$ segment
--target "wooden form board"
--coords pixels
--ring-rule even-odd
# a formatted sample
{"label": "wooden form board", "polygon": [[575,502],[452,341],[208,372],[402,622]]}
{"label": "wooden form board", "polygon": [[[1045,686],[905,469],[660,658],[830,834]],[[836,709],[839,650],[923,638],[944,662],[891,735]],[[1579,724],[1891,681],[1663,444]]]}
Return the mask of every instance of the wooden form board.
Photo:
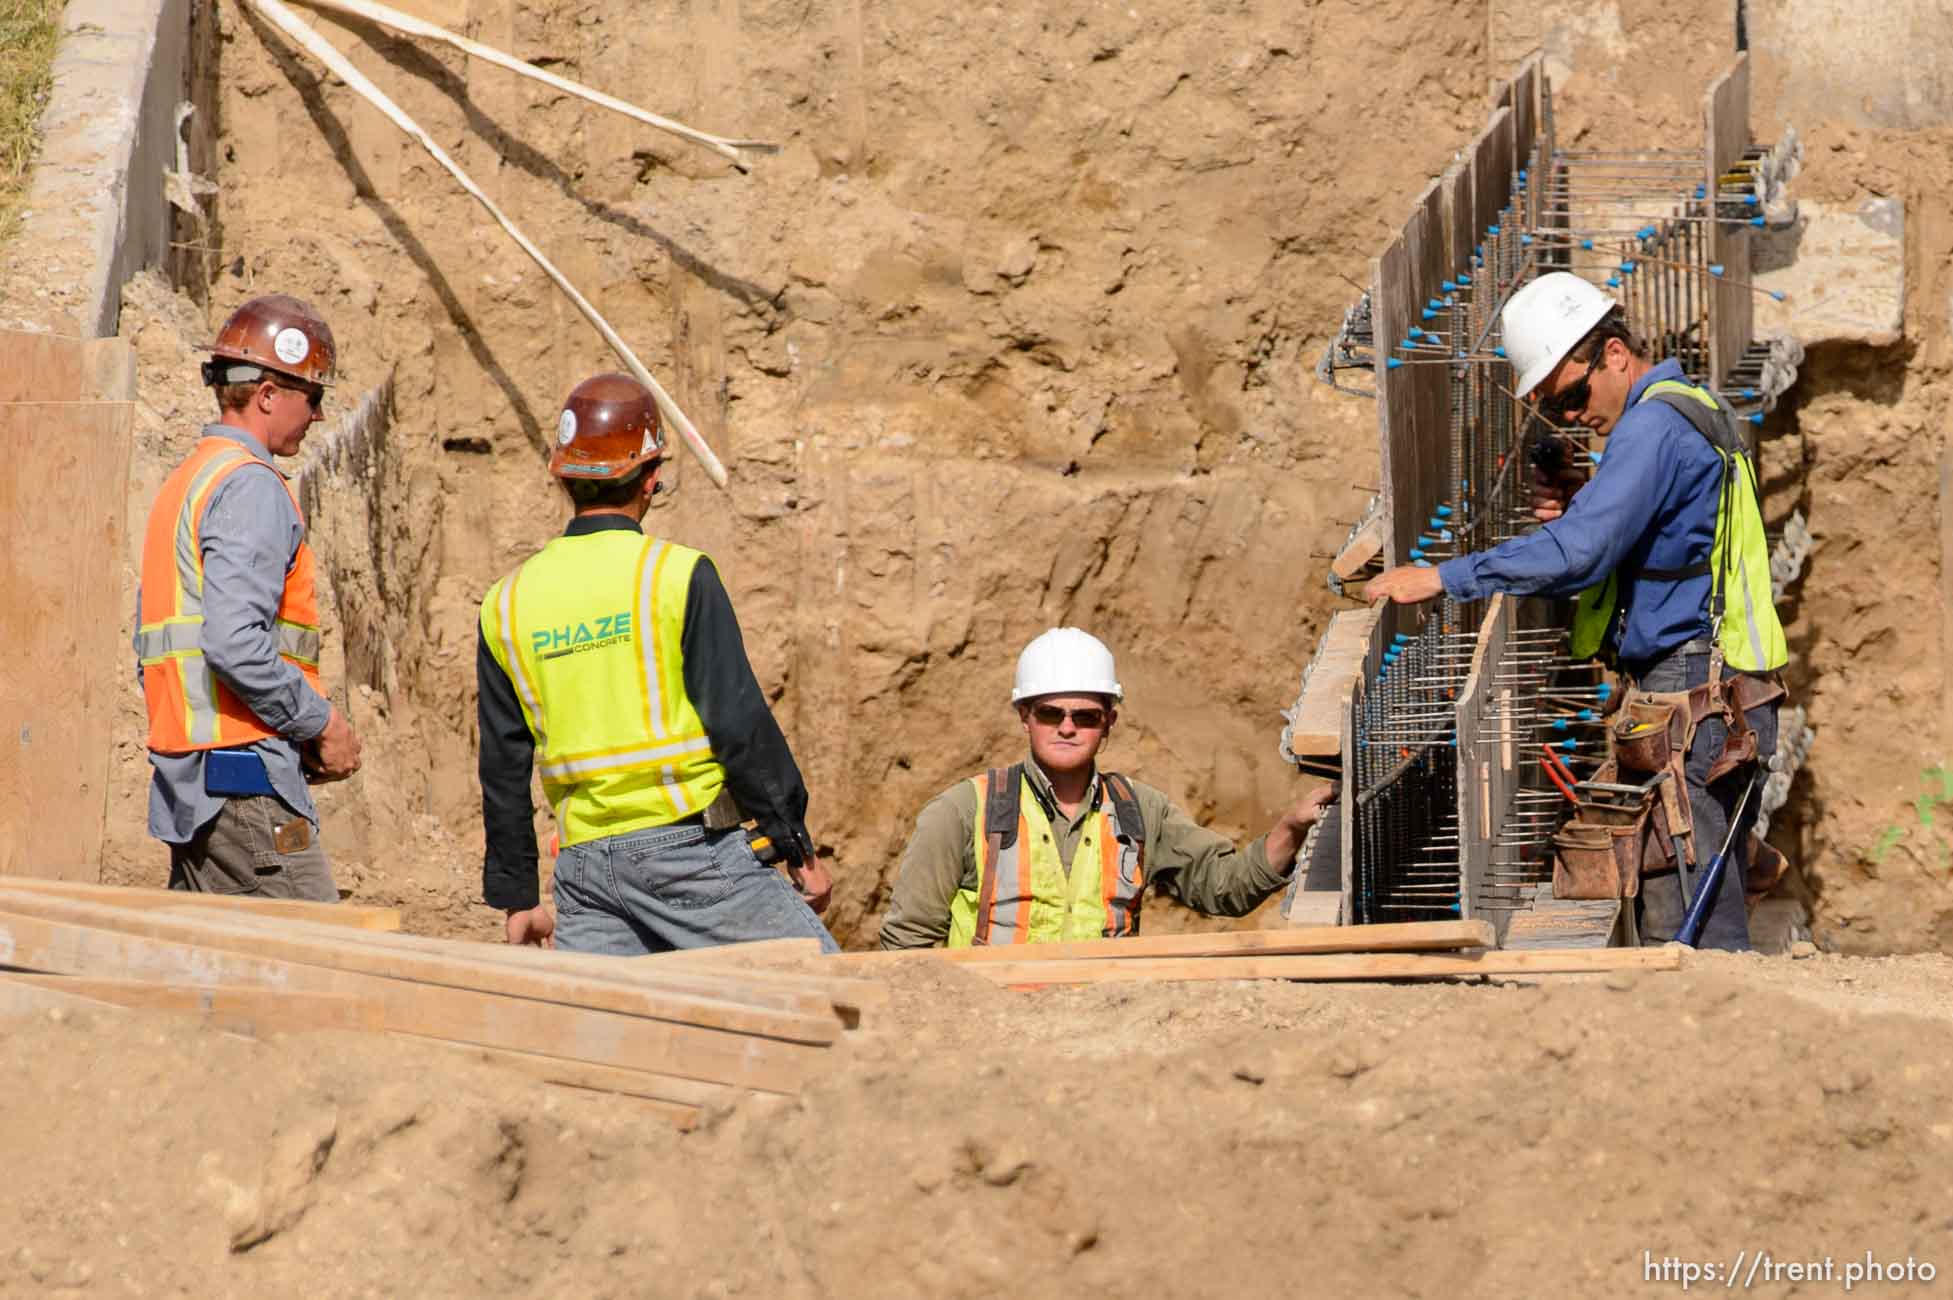
{"label": "wooden form board", "polygon": [[1078,984],[1245,979],[1282,979],[1302,981],[1359,981],[1675,970],[1682,966],[1679,948],[1663,948],[1490,951],[1468,954],[1347,954],[1341,955],[1201,958],[1149,958],[1126,961],[1004,961],[973,966],[969,969],[1003,985]]}
{"label": "wooden form board", "polygon": [[751,1007],[737,1009],[622,981],[481,969],[492,964],[429,960],[368,947],[373,941],[399,937],[339,930],[327,944],[267,935],[251,926],[37,898],[35,915],[0,910],[0,963],[44,972],[219,986],[245,985],[347,996],[376,1006],[385,1029],[497,1049],[522,1051],[762,1091],[793,1092],[820,1057],[824,1045],[817,1019]]}
{"label": "wooden form board", "polygon": [[[1383,511],[1388,521],[1386,561],[1390,566],[1406,563],[1432,512],[1444,497],[1450,382],[1449,366],[1408,363],[1395,369],[1385,368],[1377,374]],[[1373,263],[1372,305],[1377,354],[1384,357],[1435,359],[1441,354],[1400,350],[1413,329],[1448,329],[1447,314],[1425,318],[1428,303],[1443,296],[1442,283],[1448,273],[1441,181],[1433,180],[1413,204],[1411,219]]]}
{"label": "wooden form board", "polygon": [[964,965],[1031,959],[1047,961],[1126,961],[1155,958],[1216,959],[1233,957],[1365,952],[1419,952],[1491,947],[1497,939],[1492,925],[1481,921],[1451,921],[1348,927],[1334,925],[1205,934],[1141,935],[1127,938],[1033,945],[991,945],[952,949],[929,949],[841,954],[825,960],[846,969],[872,968],[922,959],[936,959]]}
{"label": "wooden form board", "polygon": [[1530,907],[1510,914],[1501,937],[1501,947],[1507,950],[1587,948],[1604,949],[1613,944],[1622,925],[1623,900],[1563,900],[1553,898],[1551,884],[1537,887]]}
{"label": "wooden form board", "polygon": [[0,876],[60,874],[91,881],[99,876],[112,737],[118,696],[134,666],[129,645],[131,611],[123,607],[124,524],[133,412],[126,383],[133,372],[130,346],[121,340],[91,341],[0,329],[0,457],[12,470],[0,475],[0,625],[8,628],[8,653],[0,659]]}
{"label": "wooden form board", "polygon": [[[1460,916],[1480,916],[1479,898],[1495,851],[1494,845],[1517,788],[1517,762],[1510,722],[1499,720],[1502,687],[1496,680],[1512,628],[1515,601],[1500,593],[1487,604],[1468,674],[1457,700],[1459,782],[1458,788],[1460,839]],[[1505,729],[1497,739],[1492,738],[1495,726]]]}
{"label": "wooden form board", "polygon": [[[1722,385],[1751,342],[1754,326],[1752,291],[1749,286],[1751,254],[1750,232],[1747,227],[1714,222],[1709,227],[1709,261],[1724,266],[1726,275],[1712,281],[1714,327],[1711,340],[1710,382]],[[1748,52],[1740,52],[1730,68],[1711,85],[1705,96],[1706,178],[1709,213],[1713,214],[1720,177],[1740,161],[1749,143],[1750,69]]]}
{"label": "wooden form board", "polygon": [[1308,672],[1307,682],[1290,719],[1288,746],[1295,756],[1333,756],[1343,752],[1342,736],[1349,692],[1354,690],[1369,651],[1370,635],[1378,615],[1373,607],[1335,612],[1319,643]]}
{"label": "wooden form board", "polygon": [[261,1026],[281,1031],[330,1029],[373,1030],[381,1028],[379,1008],[372,1002],[343,995],[312,993],[245,985],[199,985],[138,980],[13,972],[0,974],[0,985],[25,985],[128,1009],[157,1010],[197,1014],[226,1029],[256,1032]]}
{"label": "wooden form board", "polygon": [[378,906],[209,894],[165,889],[105,885],[61,879],[6,878],[0,888],[143,909],[172,909],[198,907],[219,912],[234,911],[374,931],[399,931],[401,917],[396,909]]}
{"label": "wooden form board", "polygon": [[1466,152],[1473,175],[1471,192],[1473,221],[1468,240],[1474,247],[1483,241],[1490,227],[1498,225],[1511,196],[1511,181],[1516,165],[1513,155],[1514,143],[1510,127],[1511,111],[1502,107],[1494,113]]}

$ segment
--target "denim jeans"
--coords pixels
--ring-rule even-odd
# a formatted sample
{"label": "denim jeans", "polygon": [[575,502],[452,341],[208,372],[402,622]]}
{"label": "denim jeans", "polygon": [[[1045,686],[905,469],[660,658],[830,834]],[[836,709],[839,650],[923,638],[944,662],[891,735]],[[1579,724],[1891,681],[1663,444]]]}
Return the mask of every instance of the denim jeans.
{"label": "denim jeans", "polygon": [[575,844],[561,851],[555,867],[556,942],[563,950],[626,956],[777,938],[818,938],[827,953],[839,950],[820,920],[778,871],[757,861],[741,829],[708,831],[695,822],[659,827]]}
{"label": "denim jeans", "polygon": [[[1724,743],[1727,727],[1713,714],[1699,724],[1685,764],[1696,862],[1690,873],[1691,892],[1699,888],[1706,869],[1727,838],[1731,816],[1739,802],[1745,804],[1715,901],[1698,938],[1698,947],[1744,952],[1750,948],[1744,890],[1749,854],[1749,838],[1778,738],[1779,700],[1747,711],[1744,717],[1757,736],[1758,763],[1726,773],[1712,788],[1706,784],[1707,774]],[[1673,939],[1685,916],[1679,872],[1643,878],[1640,893],[1640,932],[1643,944],[1659,944]],[[1709,654],[1675,654],[1657,663],[1635,682],[1639,689],[1651,692],[1681,692],[1708,681]],[[1757,787],[1744,803],[1744,795],[1753,781]]]}

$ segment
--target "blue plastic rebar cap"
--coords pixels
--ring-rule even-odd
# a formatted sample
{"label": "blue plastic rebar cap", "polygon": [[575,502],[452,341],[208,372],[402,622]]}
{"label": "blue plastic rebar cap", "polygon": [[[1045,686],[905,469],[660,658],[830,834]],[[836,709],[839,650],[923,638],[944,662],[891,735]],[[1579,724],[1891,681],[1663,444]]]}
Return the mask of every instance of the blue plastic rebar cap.
{"label": "blue plastic rebar cap", "polygon": [[1604,283],[1609,287],[1620,287],[1621,281],[1618,275],[1609,277]]}
{"label": "blue plastic rebar cap", "polygon": [[1427,306],[1434,310],[1440,310],[1444,308],[1445,304],[1441,299],[1434,297],[1427,301]]}
{"label": "blue plastic rebar cap", "polygon": [[1761,216],[1748,219],[1747,224],[1754,227],[1763,227],[1766,223],[1766,218]]}
{"label": "blue plastic rebar cap", "polygon": [[1581,242],[1581,248],[1585,251],[1592,251],[1594,247],[1594,243],[1592,239],[1583,239]]}
{"label": "blue plastic rebar cap", "polygon": [[1523,246],[1530,246],[1534,241],[1534,237],[1528,234],[1520,234],[1520,241]]}
{"label": "blue plastic rebar cap", "polygon": [[1597,715],[1593,709],[1583,709],[1575,716],[1582,721],[1592,721],[1597,720]]}
{"label": "blue plastic rebar cap", "polygon": [[1420,547],[1413,547],[1409,553],[1412,560],[1417,561],[1421,560],[1425,555],[1425,551]]}
{"label": "blue plastic rebar cap", "polygon": [[1424,331],[1419,327],[1412,326],[1408,332],[1408,337],[1413,340],[1423,337]]}
{"label": "blue plastic rebar cap", "polygon": [[1559,718],[1554,720],[1553,727],[1556,731],[1564,732],[1570,729],[1570,723],[1564,718]]}
{"label": "blue plastic rebar cap", "polygon": [[1766,291],[1774,301],[1781,302],[1785,300],[1786,294],[1781,291]]}
{"label": "blue plastic rebar cap", "polygon": [[1414,561],[1415,567],[1433,567],[1428,560],[1419,559]]}
{"label": "blue plastic rebar cap", "polygon": [[1444,292],[1449,293],[1455,292],[1458,287],[1457,283],[1450,279],[1446,279],[1441,282],[1441,287]]}
{"label": "blue plastic rebar cap", "polygon": [[1709,264],[1707,269],[1712,276],[1721,276],[1725,273],[1725,268],[1723,264]]}
{"label": "blue plastic rebar cap", "polygon": [[1742,202],[1747,206],[1756,206],[1760,204],[1760,199],[1755,193],[1742,195]]}
{"label": "blue plastic rebar cap", "polygon": [[1529,173],[1528,169],[1522,168],[1518,171],[1518,179],[1523,182],[1527,179]]}
{"label": "blue plastic rebar cap", "polygon": [[1458,283],[1469,286],[1472,282],[1472,278],[1469,274],[1461,273],[1457,277]]}
{"label": "blue plastic rebar cap", "polygon": [[1752,387],[1740,390],[1740,396],[1747,399],[1753,399],[1759,397],[1759,390]]}
{"label": "blue plastic rebar cap", "polygon": [[1401,358],[1387,358],[1386,369],[1393,370],[1405,364]]}
{"label": "blue plastic rebar cap", "polygon": [[1403,644],[1409,642],[1412,638],[1407,634],[1399,633],[1394,635],[1393,640],[1393,644]]}
{"label": "blue plastic rebar cap", "polygon": [[1604,701],[1610,698],[1613,688],[1610,683],[1603,682],[1598,685],[1596,693],[1599,700]]}
{"label": "blue plastic rebar cap", "polygon": [[1694,187],[1693,197],[1698,200],[1703,199],[1706,194],[1706,186],[1699,184]]}
{"label": "blue plastic rebar cap", "polygon": [[1439,313],[1428,307],[1422,310],[1421,314],[1421,318],[1425,320],[1433,320]]}
{"label": "blue plastic rebar cap", "polygon": [[1501,232],[1501,227],[1497,224],[1488,226],[1487,231],[1488,236],[1498,236]]}
{"label": "blue plastic rebar cap", "polygon": [[1587,453],[1592,463],[1597,466],[1601,464],[1603,459],[1604,453],[1591,451]]}
{"label": "blue plastic rebar cap", "polygon": [[1564,752],[1571,752],[1575,750],[1579,743],[1576,739],[1568,739],[1557,743],[1558,747]]}
{"label": "blue plastic rebar cap", "polygon": [[1445,518],[1450,516],[1453,512],[1452,508],[1446,505],[1440,505],[1435,508],[1437,518]]}
{"label": "blue plastic rebar cap", "polygon": [[1504,345],[1498,345],[1493,348],[1493,354],[1498,357],[1503,358],[1507,355]]}
{"label": "blue plastic rebar cap", "polygon": [[1748,421],[1754,425],[1761,426],[1764,422],[1764,414],[1761,412],[1757,412],[1746,417]]}

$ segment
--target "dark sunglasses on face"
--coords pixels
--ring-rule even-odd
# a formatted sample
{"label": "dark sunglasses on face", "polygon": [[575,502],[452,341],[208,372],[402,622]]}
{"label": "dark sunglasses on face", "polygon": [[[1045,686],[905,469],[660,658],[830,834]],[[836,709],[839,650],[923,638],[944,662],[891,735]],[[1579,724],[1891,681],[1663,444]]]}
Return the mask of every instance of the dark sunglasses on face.
{"label": "dark sunglasses on face", "polygon": [[1068,709],[1053,705],[1042,704],[1034,706],[1031,711],[1033,719],[1042,726],[1057,727],[1069,717],[1077,728],[1084,730],[1096,730],[1106,725],[1107,711],[1101,708],[1091,707]]}
{"label": "dark sunglasses on face", "polygon": [[284,390],[302,394],[306,399],[311,409],[315,412],[321,410],[324,394],[324,389],[320,387],[305,387],[273,381],[273,386]]}
{"label": "dark sunglasses on face", "polygon": [[1582,376],[1560,392],[1543,397],[1538,404],[1540,412],[1555,422],[1564,422],[1571,410],[1584,409],[1591,396],[1591,378],[1604,356],[1603,349],[1596,352]]}

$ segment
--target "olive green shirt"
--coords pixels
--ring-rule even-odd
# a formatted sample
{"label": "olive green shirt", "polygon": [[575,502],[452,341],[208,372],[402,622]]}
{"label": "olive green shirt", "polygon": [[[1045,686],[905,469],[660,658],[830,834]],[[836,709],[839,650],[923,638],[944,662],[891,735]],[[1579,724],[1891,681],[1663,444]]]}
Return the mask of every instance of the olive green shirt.
{"label": "olive green shirt", "polygon": [[[1160,790],[1133,779],[1132,786],[1145,825],[1144,862],[1148,887],[1157,885],[1189,907],[1214,916],[1243,916],[1288,883],[1289,871],[1272,867],[1262,838],[1241,852],[1223,836],[1197,825]],[[949,931],[951,902],[959,890],[975,891],[979,882],[974,829],[981,814],[974,784],[966,779],[935,797],[922,811],[901,860],[888,913],[880,928],[879,943],[884,950],[945,945]],[[1105,794],[1097,773],[1076,817],[1066,819],[1057,807],[1048,779],[1034,760],[1027,760],[1023,770],[1058,839],[1059,861],[1070,864],[1088,818],[1100,810]]]}

